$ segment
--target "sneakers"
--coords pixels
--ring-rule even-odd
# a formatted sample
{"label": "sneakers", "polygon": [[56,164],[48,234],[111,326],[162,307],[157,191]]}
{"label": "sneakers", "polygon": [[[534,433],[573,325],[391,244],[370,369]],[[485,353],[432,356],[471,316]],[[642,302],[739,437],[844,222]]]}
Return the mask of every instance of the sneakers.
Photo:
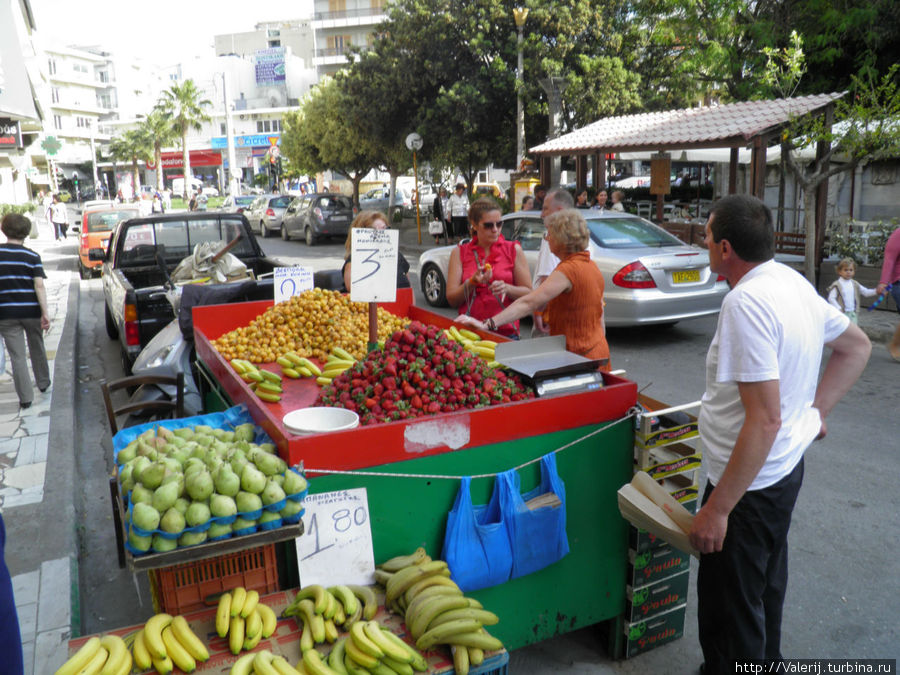
{"label": "sneakers", "polygon": [[28,408],[32,406],[32,402],[20,402],[20,410],[23,410]]}
{"label": "sneakers", "polygon": [[46,387],[40,388],[39,387],[39,392],[44,393],[49,389],[50,385],[49,383]]}

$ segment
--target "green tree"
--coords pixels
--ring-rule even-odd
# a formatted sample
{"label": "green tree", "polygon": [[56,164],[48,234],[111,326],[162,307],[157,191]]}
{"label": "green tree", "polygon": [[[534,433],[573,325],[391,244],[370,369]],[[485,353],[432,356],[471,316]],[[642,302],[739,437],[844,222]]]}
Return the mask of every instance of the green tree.
{"label": "green tree", "polygon": [[157,188],[160,192],[164,189],[164,174],[161,155],[163,147],[169,147],[178,140],[178,135],[168,114],[157,106],[142,121],[140,126],[151,140],[153,148],[153,158],[156,166]]}
{"label": "green tree", "polygon": [[189,196],[191,172],[189,150],[187,142],[187,136],[189,129],[200,131],[203,123],[211,119],[210,115],[205,111],[212,106],[212,102],[202,97],[202,93],[191,78],[179,84],[172,84],[168,90],[163,91],[158,106],[171,120],[173,127],[179,135],[181,140],[185,181],[183,197],[186,201]]}
{"label": "green tree", "polygon": [[133,188],[136,197],[140,194],[140,181],[138,165],[138,161],[148,161],[152,156],[152,140],[143,128],[126,129],[122,134],[113,138],[109,145],[109,152],[115,159],[130,163],[132,170]]}

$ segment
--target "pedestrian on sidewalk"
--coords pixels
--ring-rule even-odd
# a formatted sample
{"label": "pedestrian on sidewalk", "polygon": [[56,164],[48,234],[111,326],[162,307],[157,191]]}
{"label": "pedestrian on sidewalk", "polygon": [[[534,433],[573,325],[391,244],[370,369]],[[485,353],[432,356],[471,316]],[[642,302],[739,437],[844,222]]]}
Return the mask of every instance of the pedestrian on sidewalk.
{"label": "pedestrian on sidewalk", "polygon": [[454,194],[449,197],[448,206],[452,229],[451,236],[457,242],[468,236],[468,225],[469,201],[465,191],[465,184],[461,183],[456,183]]}
{"label": "pedestrian on sidewalk", "polygon": [[68,225],[68,216],[66,204],[61,199],[59,193],[55,193],[52,198],[52,203],[50,209],[50,219],[53,226],[55,240],[66,239],[66,232]]}
{"label": "pedestrian on sidewalk", "polygon": [[[896,228],[889,237],[886,244],[880,281],[875,290],[880,296],[888,292],[888,287],[900,312],[900,228]],[[892,338],[887,346],[889,353],[894,360],[900,362],[900,325],[899,323]]]}
{"label": "pedestrian on sidewalk", "polygon": [[[699,426],[708,478],[701,507],[694,518],[689,538],[701,555],[697,585],[699,636],[706,675],[734,673],[734,662],[781,662],[781,622],[788,575],[788,530],[804,472],[803,454],[813,441],[827,435],[826,418],[863,372],[872,348],[867,336],[837,309],[828,304],[802,276],[774,259],[774,232],[771,213],[762,201],[748,195],[731,195],[714,203],[705,230],[711,271],[724,276],[732,288],[724,298],[707,359],[706,390],[702,398]],[[819,379],[825,344],[832,350]]]}
{"label": "pedestrian on sidewalk", "polygon": [[7,238],[7,243],[0,246],[0,329],[13,370],[13,378],[21,409],[30,407],[33,400],[33,388],[27,366],[25,344],[27,340],[35,381],[41,393],[50,387],[50,374],[42,334],[51,328],[44,282],[45,275],[40,255],[24,246],[23,242],[30,232],[30,223],[24,215],[12,213],[5,215],[0,223],[0,229]]}
{"label": "pedestrian on sidewalk", "polygon": [[0,514],[0,654],[3,658],[0,662],[0,672],[18,675],[24,673],[24,665],[22,643],[18,617],[14,597],[11,576],[5,560],[5,542],[6,536],[5,525]]}
{"label": "pedestrian on sidewalk", "polygon": [[865,287],[854,279],[856,268],[855,261],[848,257],[841,260],[835,267],[838,278],[826,290],[826,296],[830,304],[845,313],[852,322],[858,325],[858,314],[862,297],[871,297],[876,295],[876,290]]}

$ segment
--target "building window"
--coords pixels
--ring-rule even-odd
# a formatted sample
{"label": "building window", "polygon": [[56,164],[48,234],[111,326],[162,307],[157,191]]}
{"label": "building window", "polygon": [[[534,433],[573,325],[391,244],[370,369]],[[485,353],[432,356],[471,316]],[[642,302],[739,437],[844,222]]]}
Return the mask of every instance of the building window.
{"label": "building window", "polygon": [[85,64],[75,63],[74,62],[73,67],[74,72],[79,73],[85,73],[85,75],[88,71],[88,68]]}
{"label": "building window", "polygon": [[344,53],[345,48],[351,44],[351,35],[335,35],[333,36],[328,36],[327,43],[329,51],[330,50],[337,54],[341,54]]}
{"label": "building window", "polygon": [[272,120],[272,130],[273,132],[277,132],[281,130],[281,127],[280,120]]}
{"label": "building window", "polygon": [[329,12],[341,12],[346,11],[346,0],[329,0]]}
{"label": "building window", "polygon": [[384,9],[385,5],[385,0],[370,0],[370,5],[372,9]]}
{"label": "building window", "polygon": [[272,131],[278,129],[273,129],[273,122],[270,120],[258,120],[257,123],[257,133],[268,133]]}
{"label": "building window", "polygon": [[51,102],[55,104],[59,103],[60,99],[59,87],[51,87]]}
{"label": "building window", "polygon": [[54,127],[55,129],[60,130],[63,128],[62,123],[62,119],[60,115],[53,114]]}
{"label": "building window", "polygon": [[49,58],[48,61],[48,69],[49,75],[55,75],[56,73],[56,62],[54,58]]}
{"label": "building window", "polygon": [[271,38],[275,38],[280,37],[280,30],[278,29],[268,29],[267,32],[267,36]]}
{"label": "building window", "polygon": [[108,71],[97,71],[97,77],[98,81],[102,83],[109,83],[110,80]]}
{"label": "building window", "polygon": [[271,48],[276,48],[281,46],[281,41],[279,40],[270,40],[268,43],[268,47]]}
{"label": "building window", "polygon": [[224,123],[220,123],[220,135],[225,136],[227,133],[226,124]]}

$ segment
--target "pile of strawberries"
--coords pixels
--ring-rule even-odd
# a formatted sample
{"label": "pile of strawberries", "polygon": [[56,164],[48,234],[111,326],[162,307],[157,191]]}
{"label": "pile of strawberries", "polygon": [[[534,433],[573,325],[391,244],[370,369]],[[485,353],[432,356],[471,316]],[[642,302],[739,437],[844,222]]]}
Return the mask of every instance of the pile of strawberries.
{"label": "pile of strawberries", "polygon": [[488,366],[483,359],[469,352],[459,343],[448,338],[440,328],[413,320],[406,329],[395,331],[382,349],[374,350],[323,388],[315,405],[342,407],[357,412],[363,425],[413,418],[524,400],[534,397],[534,391],[523,384],[519,377]]}

